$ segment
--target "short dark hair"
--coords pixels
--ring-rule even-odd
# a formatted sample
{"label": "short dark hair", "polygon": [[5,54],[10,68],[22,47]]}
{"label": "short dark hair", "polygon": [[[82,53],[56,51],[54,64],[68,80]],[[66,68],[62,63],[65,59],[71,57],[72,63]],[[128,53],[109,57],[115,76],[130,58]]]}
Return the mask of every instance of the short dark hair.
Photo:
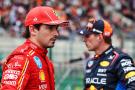
{"label": "short dark hair", "polygon": [[[23,34],[23,37],[27,39],[31,36],[30,35],[29,26],[27,26]],[[41,25],[42,24],[40,24],[35,24],[34,26],[38,31]]]}
{"label": "short dark hair", "polygon": [[112,44],[112,40],[111,37],[109,37],[103,36],[104,41],[108,44]]}
{"label": "short dark hair", "polygon": [[30,37],[30,34],[29,27],[28,25],[23,33],[23,37],[26,38],[26,39]]}

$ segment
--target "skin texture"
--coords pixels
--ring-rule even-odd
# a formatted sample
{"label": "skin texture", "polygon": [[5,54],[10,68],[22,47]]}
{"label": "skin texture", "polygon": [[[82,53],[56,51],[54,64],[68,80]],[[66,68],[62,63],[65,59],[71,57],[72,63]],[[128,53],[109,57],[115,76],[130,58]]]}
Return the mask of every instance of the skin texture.
{"label": "skin texture", "polygon": [[105,42],[103,38],[102,34],[89,34],[91,35],[83,36],[83,41],[85,42],[86,46],[87,47],[89,51],[93,51],[97,54],[95,55],[99,55],[109,47],[110,45],[106,43]]}
{"label": "skin texture", "polygon": [[97,42],[98,38],[97,40],[98,36],[94,34],[90,34],[92,35],[84,36],[84,38],[83,39],[85,43],[87,48],[88,48],[89,51],[94,51],[98,48],[99,44],[98,40]]}
{"label": "skin texture", "polygon": [[31,34],[29,39],[40,47],[43,48],[50,48],[54,46],[56,40],[59,35],[59,31],[57,30],[58,26],[59,25],[53,25],[51,26],[42,24],[39,29],[38,31],[33,25],[29,26],[30,31],[30,35]]}

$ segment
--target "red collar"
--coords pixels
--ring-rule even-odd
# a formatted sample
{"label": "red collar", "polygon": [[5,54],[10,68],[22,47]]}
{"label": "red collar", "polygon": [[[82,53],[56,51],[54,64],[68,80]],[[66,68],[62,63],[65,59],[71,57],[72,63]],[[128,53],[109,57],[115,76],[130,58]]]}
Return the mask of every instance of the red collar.
{"label": "red collar", "polygon": [[28,38],[25,42],[25,44],[29,45],[29,47],[30,47],[35,51],[40,54],[45,54],[45,56],[48,52],[47,49],[43,49],[38,46],[30,40]]}

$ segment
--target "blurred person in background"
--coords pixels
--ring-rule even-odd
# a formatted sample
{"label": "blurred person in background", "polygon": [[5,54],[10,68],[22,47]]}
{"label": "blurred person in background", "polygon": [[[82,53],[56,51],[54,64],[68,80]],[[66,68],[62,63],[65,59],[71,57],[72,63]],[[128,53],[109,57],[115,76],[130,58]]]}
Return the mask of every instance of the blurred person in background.
{"label": "blurred person in background", "polygon": [[127,54],[118,49],[114,48],[112,45],[111,37],[113,33],[112,27],[111,26],[106,20],[100,19],[97,20],[92,18],[88,23],[87,25],[87,29],[86,30],[82,30],[78,33],[82,35],[82,36],[87,48],[88,48],[89,51],[93,51],[95,52],[95,56],[87,62],[85,73],[85,81],[84,79],[85,85],[85,90],[134,90],[135,88],[135,67],[133,61],[133,59]]}
{"label": "blurred person in background", "polygon": [[59,35],[58,27],[63,24],[66,23],[67,23],[67,21],[59,19],[56,14],[53,8],[44,6],[37,6],[39,7],[32,8],[28,13],[25,20],[26,31],[25,31],[24,35],[27,40],[20,46],[13,51],[8,57],[4,66],[3,67],[3,73],[1,83],[1,89],[4,90],[55,90],[54,77],[54,70],[52,62],[51,62],[47,56],[47,48],[52,48],[54,45],[56,40]]}
{"label": "blurred person in background", "polygon": [[70,59],[69,62],[70,64],[75,63],[79,61],[82,61],[83,67],[85,71],[85,69],[87,61],[91,59],[91,55],[88,53],[90,52],[84,51],[83,56],[82,56],[78,58]]}

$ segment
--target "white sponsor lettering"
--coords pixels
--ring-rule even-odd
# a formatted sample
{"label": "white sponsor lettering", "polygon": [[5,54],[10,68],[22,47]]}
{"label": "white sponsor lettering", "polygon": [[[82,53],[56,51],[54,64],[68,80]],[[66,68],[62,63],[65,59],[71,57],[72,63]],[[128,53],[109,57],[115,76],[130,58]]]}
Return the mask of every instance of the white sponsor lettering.
{"label": "white sponsor lettering", "polygon": [[43,85],[39,85],[39,90],[43,90],[47,89],[47,84],[41,84]]}
{"label": "white sponsor lettering", "polygon": [[17,67],[22,67],[20,66],[22,65],[17,62],[15,62],[14,66]]}
{"label": "white sponsor lettering", "polygon": [[122,67],[129,66],[133,65],[132,64],[131,60],[127,59],[125,59],[121,61],[121,63]]}
{"label": "white sponsor lettering", "polygon": [[125,73],[130,71],[135,70],[135,67],[124,67],[123,69]]}
{"label": "white sponsor lettering", "polygon": [[128,79],[128,84],[134,81],[135,81],[135,76]]}
{"label": "white sponsor lettering", "polygon": [[91,71],[91,69],[89,69],[85,71],[87,72],[85,73],[90,73]]}
{"label": "white sponsor lettering", "polygon": [[4,80],[11,79],[15,80],[19,77],[17,75],[13,74],[5,74],[4,76]]}
{"label": "white sponsor lettering", "polygon": [[105,76],[106,78],[107,74],[105,74],[97,73],[97,76]]}
{"label": "white sponsor lettering", "polygon": [[21,65],[18,61],[16,62],[11,64],[7,64],[7,67],[10,69],[16,67],[21,67]]}
{"label": "white sponsor lettering", "polygon": [[11,85],[16,86],[16,81],[5,81],[2,83]]}
{"label": "white sponsor lettering", "polygon": [[106,69],[98,69],[98,72],[103,73],[104,73],[108,70]]}
{"label": "white sponsor lettering", "polygon": [[107,54],[112,51],[112,48],[111,48],[104,53]]}
{"label": "white sponsor lettering", "polygon": [[91,79],[90,78],[86,78],[86,84],[90,84]]}
{"label": "white sponsor lettering", "polygon": [[97,84],[106,84],[106,78],[100,78],[102,79],[96,78],[86,78],[86,84],[92,84],[90,83]]}
{"label": "white sponsor lettering", "polygon": [[15,74],[19,75],[20,73],[20,71],[16,70],[6,70],[5,73],[14,74]]}

